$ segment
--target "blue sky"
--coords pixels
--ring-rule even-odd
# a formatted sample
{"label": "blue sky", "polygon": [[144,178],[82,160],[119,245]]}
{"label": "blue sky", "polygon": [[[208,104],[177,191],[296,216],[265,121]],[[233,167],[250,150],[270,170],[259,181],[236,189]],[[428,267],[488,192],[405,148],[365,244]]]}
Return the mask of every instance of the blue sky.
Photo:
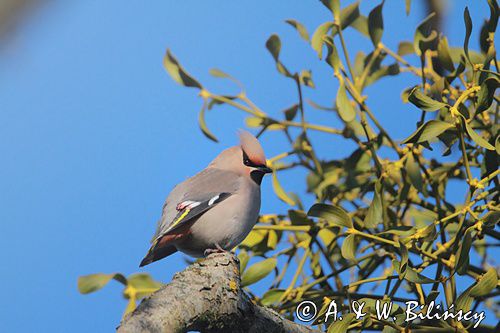
{"label": "blue sky", "polygon": [[[266,112],[276,115],[296,101],[294,85],[275,71],[274,62],[263,45],[271,33],[279,33],[283,43],[282,60],[291,70],[312,69],[317,89],[306,89],[306,96],[323,105],[331,105],[337,85],[310,48],[284,20],[294,18],[305,24],[310,33],[330,15],[318,1],[147,1],[55,1],[48,2],[26,18],[0,50],[0,252],[3,301],[0,307],[0,331],[109,332],[118,324],[125,304],[120,295],[120,287],[113,283],[100,292],[85,296],[78,294],[75,283],[78,276],[96,272],[120,272],[128,274],[138,271],[138,263],[146,251],[165,197],[173,186],[202,168],[222,149],[236,143],[236,129],[244,127],[244,117],[240,112],[224,107],[208,112],[207,119],[210,128],[220,139],[219,145],[207,140],[198,129],[197,114],[202,104],[195,90],[181,87],[172,81],[162,68],[162,57],[168,46],[190,73],[214,92],[235,92],[229,84],[210,77],[207,71],[214,66],[232,74],[245,84],[250,97]],[[420,114],[411,106],[402,104],[399,95],[403,89],[417,83],[413,77],[403,76],[385,79],[382,85],[368,89],[370,106],[394,137],[401,139],[409,134]],[[389,0],[384,8],[386,30],[382,41],[395,50],[400,39],[412,40],[414,29],[423,16],[419,1],[414,1],[410,18],[404,15],[404,1]],[[477,36],[479,23],[489,14],[485,1],[450,1],[447,30],[451,45],[462,46],[464,33],[462,15],[464,6],[469,5]],[[167,281],[186,265],[180,253],[145,269],[160,280]],[[313,141],[323,153],[339,158],[346,155],[351,147],[330,136],[313,135]],[[263,185],[263,213],[284,211],[288,208],[275,197],[268,179]],[[273,134],[265,134],[261,140],[268,157],[281,152],[286,141]],[[352,32],[346,32],[350,49],[370,51],[371,43]],[[309,109],[307,115],[312,121],[341,125],[334,115]],[[287,190],[303,193],[305,186],[296,176],[283,174]],[[361,8],[365,14],[376,2],[363,1]]]}

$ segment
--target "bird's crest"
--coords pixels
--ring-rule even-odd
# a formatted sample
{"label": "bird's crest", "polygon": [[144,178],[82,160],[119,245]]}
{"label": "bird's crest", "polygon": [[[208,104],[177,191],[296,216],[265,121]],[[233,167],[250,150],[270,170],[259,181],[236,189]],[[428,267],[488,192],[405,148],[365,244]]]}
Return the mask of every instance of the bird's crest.
{"label": "bird's crest", "polygon": [[257,138],[247,131],[243,130],[239,131],[240,144],[241,148],[246,154],[251,161],[255,163],[264,165],[266,164],[266,160],[263,149],[259,142]]}

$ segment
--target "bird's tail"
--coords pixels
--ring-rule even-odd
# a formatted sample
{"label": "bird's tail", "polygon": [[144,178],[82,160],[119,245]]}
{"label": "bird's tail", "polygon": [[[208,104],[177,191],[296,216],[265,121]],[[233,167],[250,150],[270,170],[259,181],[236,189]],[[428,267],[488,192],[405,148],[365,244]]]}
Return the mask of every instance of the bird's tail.
{"label": "bird's tail", "polygon": [[140,267],[142,267],[156,261],[168,256],[178,251],[176,247],[172,245],[168,245],[161,247],[156,247],[155,243],[150,249],[147,254],[141,262],[139,266]]}

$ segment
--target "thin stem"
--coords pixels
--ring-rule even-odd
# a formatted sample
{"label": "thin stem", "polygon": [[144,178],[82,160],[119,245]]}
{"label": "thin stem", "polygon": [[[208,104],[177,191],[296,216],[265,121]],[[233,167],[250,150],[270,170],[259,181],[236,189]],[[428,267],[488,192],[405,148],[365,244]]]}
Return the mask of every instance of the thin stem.
{"label": "thin stem", "polygon": [[327,280],[335,276],[352,267],[359,265],[359,263],[363,261],[373,257],[377,255],[376,251],[371,253],[358,259],[357,258],[357,262],[349,264],[327,275],[325,275],[313,281],[307,285],[303,287],[304,291],[308,290],[317,284],[318,284]]}
{"label": "thin stem", "polygon": [[366,279],[357,281],[352,283],[347,286],[347,288],[351,288],[359,285],[372,282],[383,281],[391,279],[398,279],[399,277],[398,275],[394,275],[392,276],[383,276]]}
{"label": "thin stem", "polygon": [[362,91],[363,86],[368,75],[373,65],[379,56],[381,51],[381,46],[379,45],[374,51],[368,63],[365,67],[360,78],[357,82],[356,87],[358,91]]}
{"label": "thin stem", "polygon": [[268,116],[267,115],[261,111],[257,111],[250,108],[231,99],[219,95],[215,95],[209,92],[207,92],[210,98],[211,98],[220,102],[222,102],[235,107],[243,111],[253,115],[260,118],[264,118]]}
{"label": "thin stem", "polygon": [[273,163],[279,160],[287,157],[296,153],[295,151],[290,151],[292,152],[285,152],[277,155],[267,160],[271,163]]}
{"label": "thin stem", "polygon": [[299,263],[296,271],[289,286],[280,298],[280,302],[281,301],[285,300],[288,295],[293,289],[294,288],[300,274],[301,274],[302,270],[307,258],[309,255],[311,251],[310,247],[308,246],[302,257],[300,262]]}
{"label": "thin stem", "polygon": [[303,232],[309,232],[311,227],[307,226],[301,226],[281,225],[257,225],[255,226],[254,226],[253,230],[269,230],[282,231]]}
{"label": "thin stem", "polygon": [[399,244],[396,242],[383,238],[354,229],[349,229],[348,232],[349,233],[361,236],[362,237],[367,238],[391,245],[395,247],[399,247]]}
{"label": "thin stem", "polygon": [[467,155],[466,149],[464,136],[463,131],[461,128],[458,128],[461,149],[464,163],[466,169],[467,179],[468,183],[471,184],[472,178],[473,180],[470,167]]}
{"label": "thin stem", "polygon": [[340,21],[339,24],[337,26],[338,33],[341,43],[344,55],[349,71],[350,74],[353,81],[354,82],[356,82],[356,78],[355,78],[354,74],[347,49],[343,35],[342,27],[341,26]]}
{"label": "thin stem", "polygon": [[288,121],[281,121],[280,124],[281,124],[288,127],[296,127],[300,128],[301,127],[305,127],[308,129],[314,130],[327,133],[333,134],[337,134],[341,135],[343,131],[336,129],[327,126],[311,124],[308,123],[302,124],[296,122]]}

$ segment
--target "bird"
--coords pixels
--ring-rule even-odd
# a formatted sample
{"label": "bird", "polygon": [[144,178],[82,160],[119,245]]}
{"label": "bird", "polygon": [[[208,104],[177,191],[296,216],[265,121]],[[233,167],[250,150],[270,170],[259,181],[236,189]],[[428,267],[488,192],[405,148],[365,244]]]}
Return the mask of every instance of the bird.
{"label": "bird", "polygon": [[230,251],[244,240],[258,220],[261,202],[261,193],[260,186],[265,174],[271,173],[272,169],[268,167],[263,149],[257,138],[247,131],[239,130],[239,145],[225,149],[203,170],[175,186],[168,196],[163,206],[161,217],[158,221],[156,231],[151,241],[151,246],[147,254],[141,262],[140,267],[147,265],[179,251],[196,258],[204,257],[212,253]]}

